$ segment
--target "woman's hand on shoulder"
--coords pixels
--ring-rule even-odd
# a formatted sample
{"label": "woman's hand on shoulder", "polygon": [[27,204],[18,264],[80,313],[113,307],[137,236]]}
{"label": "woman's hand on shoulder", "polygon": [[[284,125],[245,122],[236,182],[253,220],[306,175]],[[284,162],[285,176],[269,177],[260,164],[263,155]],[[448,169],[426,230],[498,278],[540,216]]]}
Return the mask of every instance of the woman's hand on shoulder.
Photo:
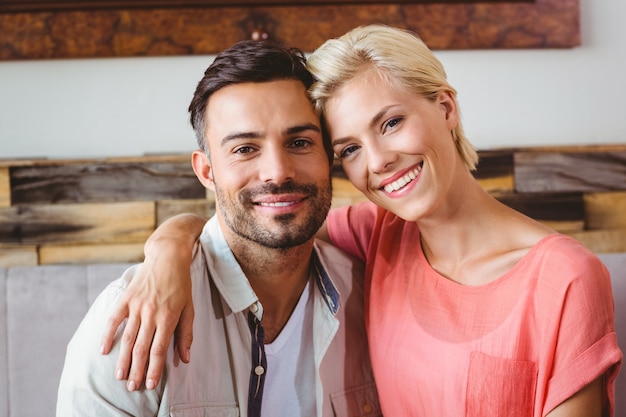
{"label": "woman's hand on shoulder", "polygon": [[[193,336],[193,323],[194,311],[192,298],[190,268],[193,247],[207,219],[192,215],[182,215],[169,220],[159,227],[148,240],[145,247],[146,256],[144,262],[138,269],[107,322],[101,342],[101,354],[108,354],[111,350],[113,343],[120,343],[120,351],[115,371],[115,378],[122,380],[128,379],[127,386],[130,391],[138,390],[146,376],[146,389],[154,389],[161,377],[167,353],[173,336],[176,350],[181,360],[187,364],[190,360],[190,352]],[[121,340],[116,340],[120,327],[125,319],[127,324],[123,327]]]}

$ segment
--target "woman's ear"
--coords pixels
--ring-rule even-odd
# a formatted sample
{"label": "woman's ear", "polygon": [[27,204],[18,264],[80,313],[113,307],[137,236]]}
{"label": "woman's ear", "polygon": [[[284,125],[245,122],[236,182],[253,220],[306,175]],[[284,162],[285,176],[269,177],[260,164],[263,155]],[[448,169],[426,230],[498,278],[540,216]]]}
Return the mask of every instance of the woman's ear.
{"label": "woman's ear", "polygon": [[207,188],[215,192],[213,177],[210,162],[208,157],[202,150],[197,150],[193,152],[191,161],[193,169],[197,177],[202,184]]}
{"label": "woman's ear", "polygon": [[454,96],[451,92],[447,91],[442,91],[438,94],[437,101],[444,114],[449,126],[450,130],[456,128],[458,124],[458,117],[459,119],[457,104]]}

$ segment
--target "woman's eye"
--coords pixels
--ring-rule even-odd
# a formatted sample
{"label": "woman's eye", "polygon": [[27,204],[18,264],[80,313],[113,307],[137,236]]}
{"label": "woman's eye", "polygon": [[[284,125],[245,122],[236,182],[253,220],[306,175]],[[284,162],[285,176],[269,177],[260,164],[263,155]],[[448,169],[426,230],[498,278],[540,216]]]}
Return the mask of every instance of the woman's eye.
{"label": "woman's eye", "polygon": [[400,118],[392,118],[383,125],[383,130],[386,131],[387,131],[394,128],[400,123],[402,119]]}
{"label": "woman's eye", "polygon": [[339,155],[340,158],[344,158],[349,156],[355,152],[359,149],[359,147],[355,145],[351,145],[342,149]]}

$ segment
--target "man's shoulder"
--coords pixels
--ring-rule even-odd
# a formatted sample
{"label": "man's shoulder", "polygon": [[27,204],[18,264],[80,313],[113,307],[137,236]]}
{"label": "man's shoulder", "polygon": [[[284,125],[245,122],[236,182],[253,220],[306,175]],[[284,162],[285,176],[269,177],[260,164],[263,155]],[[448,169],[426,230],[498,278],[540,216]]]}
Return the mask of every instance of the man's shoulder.
{"label": "man's shoulder", "polygon": [[320,240],[316,240],[315,245],[315,250],[318,260],[325,271],[331,278],[335,284],[346,284],[356,282],[362,285],[364,273],[364,265],[360,260],[339,248],[329,243]]}
{"label": "man's shoulder", "polygon": [[342,265],[346,265],[361,264],[362,262],[347,252],[337,247],[330,243],[317,239],[316,238],[315,245],[315,249],[317,253],[320,260],[324,263],[337,264]]}

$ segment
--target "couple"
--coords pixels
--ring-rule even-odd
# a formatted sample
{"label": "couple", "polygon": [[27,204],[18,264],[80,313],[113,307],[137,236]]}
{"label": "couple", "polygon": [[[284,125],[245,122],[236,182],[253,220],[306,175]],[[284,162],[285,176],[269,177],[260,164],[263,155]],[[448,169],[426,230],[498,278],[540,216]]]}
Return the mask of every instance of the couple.
{"label": "couple", "polygon": [[[216,193],[216,215],[207,222],[188,216],[163,227],[149,240],[145,265],[132,268],[101,294],[70,343],[59,391],[58,415],[241,415],[292,416],[375,415],[402,416],[603,416],[612,414],[615,380],[622,357],[616,341],[610,279],[602,263],[578,242],[554,232],[497,202],[477,185],[471,174],[478,157],[462,131],[455,90],[447,83],[444,68],[417,37],[402,30],[376,25],[358,28],[316,49],[305,65],[299,54],[263,43],[243,42],[219,55],[199,83],[189,109],[201,151],[194,152],[191,162],[200,181]],[[330,211],[324,224],[331,198],[329,171],[333,151],[351,181],[372,202]],[[128,387],[110,377],[117,355],[100,356],[97,351],[98,335],[106,328],[103,351],[108,352],[117,326],[128,313],[129,318],[112,347],[119,356],[117,378],[128,379]],[[180,314],[182,319],[175,348],[170,338]],[[145,387],[141,383],[151,342],[150,358]],[[316,234],[349,254],[312,238]],[[193,345],[188,337],[193,316]],[[168,305],[149,305],[164,299]]]}

